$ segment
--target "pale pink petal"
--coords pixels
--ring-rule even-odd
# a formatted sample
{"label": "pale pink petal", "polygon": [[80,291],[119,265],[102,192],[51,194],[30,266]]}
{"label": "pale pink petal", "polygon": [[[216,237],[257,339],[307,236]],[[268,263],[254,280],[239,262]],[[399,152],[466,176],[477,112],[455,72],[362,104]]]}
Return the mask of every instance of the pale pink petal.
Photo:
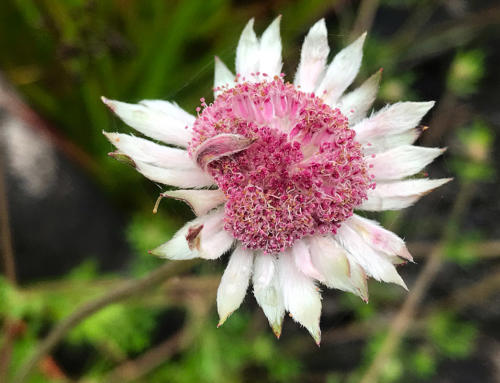
{"label": "pale pink petal", "polygon": [[406,286],[404,282],[397,272],[393,264],[389,261],[388,257],[378,253],[374,250],[362,239],[358,233],[346,224],[342,224],[335,235],[335,239],[347,252],[347,256],[362,267],[368,275],[379,281],[398,284],[406,289]]}
{"label": "pale pink petal", "polygon": [[310,29],[306,37],[302,46],[301,57],[294,81],[295,85],[300,87],[300,90],[307,93],[313,92],[317,87],[324,74],[326,61],[329,53],[328,38],[326,25],[324,19],[321,19]]}
{"label": "pale pink petal", "polygon": [[386,180],[392,180],[399,179],[416,174],[437,157],[443,153],[446,149],[421,147],[409,145],[403,145],[375,155],[365,157],[366,163],[371,167],[369,172],[375,176],[375,181]]}
{"label": "pale pink petal", "polygon": [[290,253],[280,253],[278,260],[278,269],[280,286],[282,291],[285,308],[291,315],[294,320],[301,324],[307,329],[318,344],[320,343],[321,333],[319,324],[321,312],[321,295],[313,280],[299,271],[294,262]]}
{"label": "pale pink petal", "polygon": [[217,293],[217,308],[219,316],[219,326],[222,325],[232,312],[239,308],[245,296],[249,284],[249,280],[252,272],[254,256],[252,251],[246,249],[240,245],[235,250],[231,256],[222,277]]}
{"label": "pale pink petal", "polygon": [[280,33],[280,24],[281,16],[278,16],[269,26],[264,32],[261,37],[260,43],[259,72],[262,74],[266,74],[269,76],[261,78],[268,78],[272,79],[275,75],[280,75],[282,66],[282,57],[281,53],[282,47]]}
{"label": "pale pink petal", "polygon": [[311,259],[311,255],[308,246],[304,240],[300,240],[295,242],[291,250],[291,252],[297,267],[300,271],[309,277],[315,279],[319,281],[323,281],[324,277],[313,264]]}
{"label": "pale pink petal", "polygon": [[120,133],[103,132],[110,142],[123,154],[131,158],[134,162],[139,161],[159,167],[166,168],[189,169],[193,170],[198,167],[190,158],[186,150],[159,145],[149,140],[134,136]]}
{"label": "pale pink petal", "polygon": [[377,222],[355,214],[344,222],[348,225],[361,236],[370,247],[389,256],[397,256],[405,259],[409,261],[414,261],[403,240],[394,233],[380,226],[381,225]]}
{"label": "pale pink petal", "polygon": [[201,216],[222,204],[226,202],[226,197],[220,189],[211,190],[203,189],[190,189],[186,190],[173,190],[162,193],[162,196],[181,200],[189,205],[197,216]]}
{"label": "pale pink petal", "polygon": [[254,23],[254,19],[252,18],[245,27],[240,37],[236,53],[236,72],[250,81],[250,74],[258,72],[259,62],[259,53],[260,47],[259,42],[253,28]]}
{"label": "pale pink petal", "polygon": [[128,125],[145,135],[171,145],[186,147],[191,137],[191,128],[194,118],[174,104],[159,100],[158,101],[146,100],[138,104],[131,104],[107,99],[102,97],[103,102],[119,117]]}
{"label": "pale pink petal", "polygon": [[219,58],[215,56],[215,61],[214,84],[214,98],[215,98],[224,91],[231,88],[235,86],[235,76]]}
{"label": "pale pink petal", "polygon": [[368,142],[379,137],[392,134],[399,134],[415,127],[426,113],[433,107],[434,101],[428,102],[400,102],[386,107],[369,117],[364,119],[354,126],[357,141],[363,143]]}
{"label": "pale pink petal", "polygon": [[278,267],[276,258],[272,255],[260,253],[255,255],[253,275],[252,283],[255,297],[258,303],[263,310],[275,335],[279,338],[280,337],[285,310],[282,293],[279,283],[278,272]]}
{"label": "pale pink petal", "polygon": [[366,278],[362,279],[359,266],[352,272],[346,250],[329,236],[322,236],[316,235],[309,238],[308,240],[312,263],[317,270],[325,277],[321,282],[331,288],[335,288],[353,293],[361,297],[362,299],[367,300]]}
{"label": "pale pink petal", "polygon": [[334,58],[327,70],[325,76],[316,90],[315,94],[323,99],[328,105],[333,106],[337,103],[337,101],[346,89],[352,82],[358,73],[361,64],[362,56],[362,50],[366,34],[365,32],[354,42],[339,52]]}
{"label": "pale pink petal", "polygon": [[381,71],[378,71],[368,79],[360,86],[351,92],[341,97],[337,106],[341,111],[348,118],[351,125],[355,124],[367,115],[367,113],[372,106],[377,94],[381,77]]}
{"label": "pale pink petal", "polygon": [[418,179],[388,182],[381,182],[377,183],[375,190],[368,190],[368,199],[361,204],[358,208],[360,210],[374,211],[391,210],[398,210],[410,206],[423,196],[452,180],[450,177],[443,179]]}
{"label": "pale pink petal", "polygon": [[135,161],[136,170],[138,171],[146,177],[153,181],[168,185],[184,188],[198,188],[212,186],[214,182],[210,175],[204,172],[200,168],[186,169],[170,169],[158,167],[149,164],[141,161]]}
{"label": "pale pink petal", "polygon": [[231,248],[234,238],[227,233],[223,228],[224,222],[224,209],[219,209],[212,212],[187,223],[175,234],[171,240],[158,247],[151,251],[151,253],[160,257],[175,260],[189,259],[196,258],[214,259],[219,257]]}
{"label": "pale pink petal", "polygon": [[363,144],[363,151],[365,155],[369,155],[383,152],[393,148],[398,147],[404,145],[410,145],[415,142],[420,135],[423,129],[417,128],[413,128],[401,133],[394,134],[390,134],[374,138],[369,142],[363,141],[356,139],[359,142]]}

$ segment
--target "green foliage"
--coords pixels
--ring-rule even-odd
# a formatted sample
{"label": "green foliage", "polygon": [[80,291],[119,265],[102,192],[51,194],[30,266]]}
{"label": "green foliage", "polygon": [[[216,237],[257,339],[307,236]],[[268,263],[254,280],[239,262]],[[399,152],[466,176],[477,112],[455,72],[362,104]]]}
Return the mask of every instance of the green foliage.
{"label": "green foliage", "polygon": [[464,233],[462,236],[447,244],[445,254],[448,259],[453,261],[463,266],[467,266],[479,261],[476,250],[475,249],[481,238],[477,233]]}
{"label": "green foliage", "polygon": [[165,260],[162,260],[148,253],[148,251],[169,240],[181,225],[181,221],[173,218],[166,218],[163,214],[153,215],[149,210],[144,213],[138,213],[133,216],[128,226],[126,234],[129,242],[137,255],[134,259],[131,267],[133,274],[137,276],[143,274],[165,262]]}
{"label": "green foliage", "polygon": [[452,314],[448,312],[439,312],[428,321],[428,334],[430,339],[444,356],[454,358],[465,358],[473,351],[477,330],[475,326],[471,323],[462,321],[457,318]]}
{"label": "green foliage", "polygon": [[428,379],[434,375],[437,367],[436,364],[437,364],[436,359],[432,352],[426,348],[420,348],[413,351],[410,356],[410,368],[419,378]]}
{"label": "green foliage", "polygon": [[458,52],[453,61],[447,79],[447,85],[451,92],[458,96],[467,96],[476,92],[478,87],[479,82],[483,76],[484,72],[484,53],[478,49],[473,50]]}
{"label": "green foliage", "polygon": [[456,172],[463,180],[472,182],[492,180],[496,172],[490,164],[492,147],[494,140],[494,135],[491,129],[482,121],[476,120],[473,124],[458,130],[457,134],[460,151],[459,156],[453,160],[453,167]]}
{"label": "green foliage", "polygon": [[89,343],[102,344],[123,354],[140,351],[144,349],[149,345],[151,332],[155,325],[155,311],[150,308],[135,307],[131,305],[115,304],[105,308],[87,319],[74,329],[72,331],[69,336],[69,341],[76,344],[81,343]]}
{"label": "green foliage", "polygon": [[152,383],[165,381],[176,383],[207,382],[234,383],[248,381],[248,377],[243,376],[246,368],[254,365],[264,369],[269,375],[269,380],[275,382],[288,382],[299,375],[300,369],[298,362],[277,349],[277,344],[269,332],[250,337],[245,335],[250,325],[249,317],[240,312],[235,312],[222,328],[218,329],[214,326],[215,320],[207,319],[199,331],[204,336],[198,336],[193,346],[178,361],[166,364],[148,376],[147,381]]}

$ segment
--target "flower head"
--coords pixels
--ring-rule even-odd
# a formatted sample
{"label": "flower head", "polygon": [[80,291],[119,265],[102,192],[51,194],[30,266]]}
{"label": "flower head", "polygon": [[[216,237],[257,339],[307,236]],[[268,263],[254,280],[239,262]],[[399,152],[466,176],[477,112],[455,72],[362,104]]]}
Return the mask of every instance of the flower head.
{"label": "flower head", "polygon": [[286,311],[307,329],[319,344],[321,298],[317,283],[347,291],[368,300],[367,277],[406,286],[393,265],[412,260],[403,240],[377,223],[354,213],[360,211],[396,210],[410,206],[424,194],[445,183],[448,179],[407,178],[416,174],[442,153],[442,149],[412,146],[421,131],[417,126],[434,102],[405,102],[388,106],[366,118],[375,98],[381,73],[377,72],[358,88],[344,95],[360,68],[364,35],[337,54],[327,67],[326,62],[329,51],[325,21],[321,20],[311,28],[303,44],[300,63],[293,83],[286,82],[281,71],[281,44],[278,17],[258,39],[253,30],[253,19],[243,30],[237,49],[235,75],[216,57],[215,64],[214,102],[207,104],[203,98],[195,118],[173,103],[157,100],[145,100],[135,105],[104,99],[105,103],[125,122],[140,132],[167,145],[160,145],[145,139],[117,133],[105,133],[118,150],[114,155],[125,156],[143,175],[155,181],[181,189],[165,191],[162,195],[183,200],[189,204],[198,217],[179,230],[171,240],[153,250],[154,254],[170,259],[215,258],[232,249],[232,253],[218,289],[217,302],[221,325],[242,303],[251,278],[255,296],[277,336],[281,333],[282,322]]}

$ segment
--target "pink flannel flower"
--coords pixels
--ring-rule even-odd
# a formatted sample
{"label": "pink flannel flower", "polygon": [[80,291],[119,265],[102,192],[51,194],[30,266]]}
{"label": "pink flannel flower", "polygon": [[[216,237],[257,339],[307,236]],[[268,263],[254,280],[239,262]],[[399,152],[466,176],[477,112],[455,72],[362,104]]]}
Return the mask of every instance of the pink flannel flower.
{"label": "pink flannel flower", "polygon": [[242,33],[236,51],[236,76],[216,57],[215,62],[214,102],[207,104],[203,98],[196,118],[174,103],[158,100],[146,100],[134,104],[102,99],[123,121],[143,134],[167,145],[161,145],[146,139],[119,133],[104,133],[117,149],[116,154],[128,158],[140,173],[152,180],[178,189],[165,191],[162,195],[182,200],[190,205],[197,217],[178,231],[172,239],[152,251],[157,256],[175,260],[196,258],[215,259],[228,251],[232,253],[218,289],[217,306],[221,324],[241,305],[251,280],[254,294],[276,335],[280,335],[285,312],[307,329],[319,344],[320,338],[321,295],[317,283],[350,292],[368,301],[367,278],[398,284],[406,288],[394,265],[413,260],[403,240],[374,221],[358,215],[353,211],[397,210],[410,206],[425,194],[449,181],[444,179],[411,178],[442,153],[443,149],[412,146],[421,132],[417,125],[435,102],[399,102],[367,116],[376,96],[381,73],[377,72],[358,88],[344,94],[357,74],[361,63],[365,34],[337,54],[330,64],[326,65],[329,49],[325,23],[322,19],[311,28],[303,43],[301,58],[293,84],[285,81],[282,72],[281,43],[278,17],[258,39],[251,19]]}

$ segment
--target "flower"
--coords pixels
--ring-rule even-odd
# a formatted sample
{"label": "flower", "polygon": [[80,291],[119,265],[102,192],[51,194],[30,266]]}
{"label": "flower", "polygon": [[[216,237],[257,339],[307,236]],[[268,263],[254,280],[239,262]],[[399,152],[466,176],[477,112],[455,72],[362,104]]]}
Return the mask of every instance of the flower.
{"label": "flower", "polygon": [[444,179],[411,178],[442,153],[443,149],[412,146],[423,129],[416,126],[435,102],[401,102],[386,107],[366,117],[376,97],[381,71],[377,72],[356,89],[344,95],[359,70],[365,34],[337,54],[326,67],[329,50],[325,20],[320,20],[311,28],[303,44],[300,61],[293,84],[286,82],[282,73],[281,44],[278,17],[258,39],[253,29],[253,18],[244,28],[237,47],[235,76],[216,56],[215,69],[214,101],[210,105],[203,99],[195,117],[180,108],[177,104],[159,100],[145,100],[133,105],[103,98],[104,103],[126,123],[145,135],[169,145],[160,145],[146,139],[118,133],[104,133],[117,149],[114,155],[125,158],[148,179],[180,189],[165,191],[162,195],[188,202],[197,217],[177,232],[172,239],[152,251],[157,256],[175,260],[196,258],[215,259],[234,248],[218,288],[217,306],[221,324],[241,305],[251,278],[255,297],[264,312],[275,334],[279,337],[285,312],[306,328],[319,344],[320,338],[321,295],[317,283],[353,293],[368,301],[367,277],[407,287],[393,266],[413,260],[403,240],[374,221],[355,214],[353,210],[368,211],[397,210],[410,206],[425,194],[449,181]]}

